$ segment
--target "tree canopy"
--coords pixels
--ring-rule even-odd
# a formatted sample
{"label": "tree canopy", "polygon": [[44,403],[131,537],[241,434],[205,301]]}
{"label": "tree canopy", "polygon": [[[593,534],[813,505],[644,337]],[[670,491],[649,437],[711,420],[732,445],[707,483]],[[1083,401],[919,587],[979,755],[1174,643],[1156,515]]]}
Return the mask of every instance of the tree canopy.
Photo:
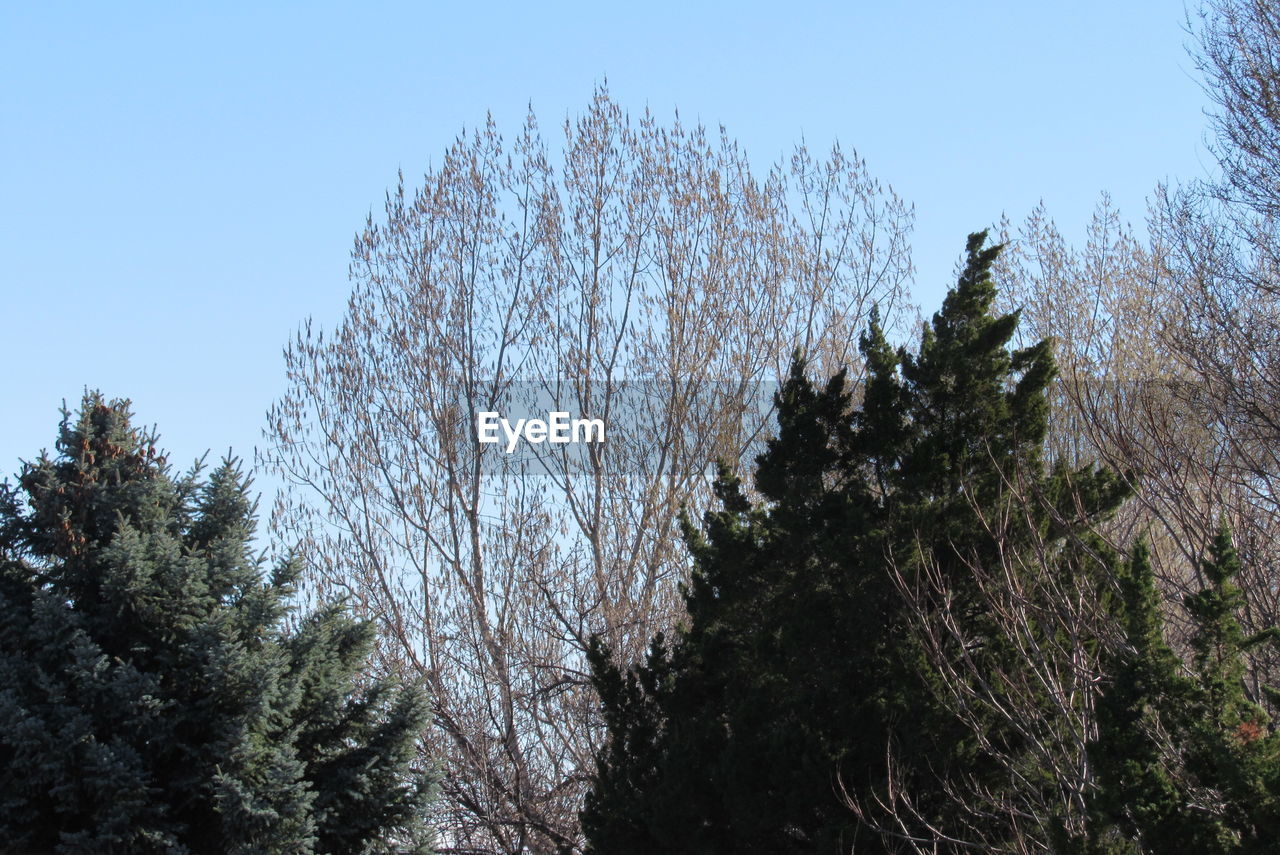
{"label": "tree canopy", "polygon": [[[1017,314],[994,315],[990,269],[999,249],[978,233],[969,238],[965,269],[913,352],[890,348],[875,318],[860,343],[869,374],[856,408],[842,372],[815,388],[799,358],[777,396],[778,431],[757,461],[753,498],[725,466],[716,485],[721,508],[707,514],[702,531],[685,526],[696,569],[684,591],[689,619],[673,638],[656,637],[645,663],[622,670],[601,642],[592,649],[592,664],[611,738],[582,818],[594,852],[830,852],[887,850],[895,835],[947,845],[943,828],[969,831],[952,796],[961,781],[990,795],[1014,786],[1010,764],[1028,751],[1015,724],[991,714],[985,722],[962,719],[951,705],[949,676],[979,683],[982,671],[1014,656],[977,576],[1012,552],[1034,549],[1078,570],[1065,543],[1115,507],[1125,490],[1110,474],[1091,469],[1046,468],[1040,451],[1046,430],[1045,388],[1055,373],[1048,343],[1010,351]],[[952,627],[952,635],[932,645],[919,632],[921,622]],[[988,816],[982,840],[995,844],[1014,831]],[[913,793],[909,811],[890,803],[903,788]],[[1023,572],[1055,573],[1036,563]],[[894,830],[880,820],[904,821]]]}
{"label": "tree canopy", "polygon": [[252,550],[254,510],[241,469],[229,459],[203,479],[198,469],[175,479],[152,436],[131,426],[127,403],[90,394],[76,417],[64,417],[53,458],[42,455],[0,493],[0,769],[0,850],[8,852],[181,853],[392,853],[430,851],[424,813],[435,783],[419,759],[420,736],[430,720],[427,698],[417,689],[364,672],[374,639],[372,625],[353,620],[338,603],[301,615],[292,599],[298,566],[286,560],[267,574]]}

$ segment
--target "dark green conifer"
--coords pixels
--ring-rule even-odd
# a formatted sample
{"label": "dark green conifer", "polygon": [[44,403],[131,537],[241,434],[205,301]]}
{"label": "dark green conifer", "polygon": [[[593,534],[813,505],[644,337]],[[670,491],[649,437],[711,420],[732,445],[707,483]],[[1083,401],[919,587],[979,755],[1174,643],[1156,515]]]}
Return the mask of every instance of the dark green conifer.
{"label": "dark green conifer", "polygon": [[[582,819],[593,852],[748,853],[887,851],[895,845],[856,820],[845,797],[870,802],[883,793],[886,752],[891,752],[920,809],[945,825],[948,799],[942,792],[946,776],[958,770],[971,777],[988,773],[970,735],[940,705],[927,657],[912,638],[912,623],[889,569],[917,573],[921,555],[942,568],[964,621],[983,639],[981,605],[965,568],[993,557],[998,547],[981,514],[998,515],[1002,503],[1030,502],[1032,521],[1023,539],[1064,537],[1067,527],[1082,528],[1117,504],[1123,492],[1111,477],[1090,471],[1045,473],[1040,457],[1046,422],[1045,388],[1055,373],[1048,343],[1010,352],[1017,315],[996,316],[990,269],[999,249],[975,234],[968,242],[966,268],[913,354],[890,347],[876,317],[860,342],[867,373],[860,407],[854,408],[843,374],[815,389],[799,359],[777,396],[778,432],[757,462],[755,485],[762,502],[751,502],[723,468],[716,488],[722,508],[707,514],[702,532],[686,527],[695,568],[685,594],[689,620],[672,641],[625,674],[598,649],[592,663],[613,741],[600,759],[599,780]],[[987,635],[980,655],[1000,655],[998,639]],[[1084,504],[1067,510],[1068,483]],[[1026,495],[1012,496],[1007,484],[1026,484]]]}
{"label": "dark green conifer", "polygon": [[1098,738],[1090,753],[1099,778],[1092,800],[1092,826],[1087,851],[1094,853],[1160,853],[1183,850],[1216,854],[1273,852],[1280,825],[1280,739],[1262,708],[1246,694],[1244,653],[1252,645],[1272,641],[1273,630],[1247,638],[1238,620],[1243,600],[1233,580],[1241,566],[1226,528],[1220,529],[1202,566],[1206,587],[1183,600],[1194,627],[1190,642],[1191,661],[1184,663],[1167,645],[1163,636],[1164,617],[1145,549],[1139,546],[1121,577],[1123,597],[1119,612],[1126,631],[1125,644],[1110,657],[1108,682],[1098,706]]}
{"label": "dark green conifer", "polygon": [[[1203,837],[1196,820],[1185,811],[1188,796],[1171,763],[1174,737],[1161,722],[1161,712],[1188,702],[1194,687],[1181,672],[1181,663],[1164,639],[1162,609],[1146,546],[1140,543],[1117,573],[1122,595],[1114,608],[1124,633],[1123,644],[1108,656],[1105,667],[1109,680],[1097,705],[1098,740],[1089,752],[1099,785],[1091,795],[1089,840],[1085,850],[1099,855],[1156,851],[1182,840],[1189,843]],[[1061,841],[1060,848],[1067,851],[1067,841]],[[1138,847],[1140,839],[1147,848]]]}
{"label": "dark green conifer", "polygon": [[202,481],[197,472],[174,480],[152,437],[131,428],[126,404],[88,395],[77,418],[64,418],[54,458],[42,457],[23,468],[16,489],[5,485],[0,512],[0,851],[67,853],[380,853],[429,851],[423,812],[432,789],[430,777],[416,770],[418,738],[430,714],[420,691],[364,676],[373,631],[334,605],[303,618],[295,631],[287,630],[297,566],[286,561],[267,578],[250,550],[255,518],[245,478],[230,460]]}

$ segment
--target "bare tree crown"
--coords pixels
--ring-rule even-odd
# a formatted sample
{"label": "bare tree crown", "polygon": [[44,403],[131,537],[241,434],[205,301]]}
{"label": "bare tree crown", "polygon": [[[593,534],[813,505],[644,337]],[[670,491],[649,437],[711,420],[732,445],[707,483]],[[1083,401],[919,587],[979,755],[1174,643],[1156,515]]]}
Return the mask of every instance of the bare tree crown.
{"label": "bare tree crown", "polygon": [[[687,569],[677,525],[681,507],[697,511],[707,499],[709,464],[719,457],[736,465],[768,424],[760,387],[781,377],[795,348],[806,352],[818,373],[856,362],[858,334],[875,305],[889,326],[900,318],[909,295],[911,208],[869,176],[862,161],[834,147],[824,160],[798,146],[789,162],[758,173],[726,132],[627,114],[601,89],[581,116],[564,124],[562,150],[553,157],[531,112],[519,133],[506,140],[493,121],[460,136],[415,190],[402,180],[387,198],[383,220],[369,219],[351,254],[352,295],[345,318],[331,331],[305,325],[287,349],[288,391],[270,413],[268,464],[292,485],[273,515],[276,532],[306,548],[313,591],[348,596],[382,626],[381,666],[427,676],[437,714],[432,749],[445,767],[442,852],[576,852],[580,846],[577,813],[601,734],[583,659],[588,637],[597,632],[628,662],[657,631],[679,620],[676,585]],[[577,453],[550,444],[518,457],[476,441],[475,412],[540,404],[605,420],[609,442]]]}

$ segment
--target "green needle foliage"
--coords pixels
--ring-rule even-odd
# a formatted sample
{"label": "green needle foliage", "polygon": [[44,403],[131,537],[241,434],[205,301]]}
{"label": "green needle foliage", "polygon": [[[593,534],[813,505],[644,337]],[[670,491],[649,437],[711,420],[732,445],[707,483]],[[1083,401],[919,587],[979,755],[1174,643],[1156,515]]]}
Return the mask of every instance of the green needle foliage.
{"label": "green needle foliage", "polygon": [[255,520],[245,478],[230,460],[201,481],[198,471],[174,480],[152,438],[130,427],[127,404],[88,394],[77,418],[63,420],[55,458],[42,457],[22,470],[17,488],[1,484],[0,502],[0,852],[105,853],[428,853],[424,812],[433,791],[432,777],[415,768],[430,709],[419,689],[364,676],[374,631],[332,604],[303,617],[291,606],[298,566],[284,562],[267,579],[250,549]]}
{"label": "green needle foliage", "polygon": [[[1134,845],[1134,838],[1143,837],[1150,846],[1197,840],[1194,818],[1182,810],[1186,795],[1171,767],[1172,742],[1162,740],[1159,706],[1188,699],[1193,685],[1180,673],[1181,663],[1164,639],[1160,600],[1145,544],[1139,544],[1119,575],[1122,598],[1115,608],[1124,632],[1124,643],[1108,664],[1109,682],[1097,705],[1098,739],[1090,752],[1100,784],[1093,796],[1089,846],[1081,850],[1099,853],[1133,853],[1145,851]],[[1062,851],[1075,851],[1070,841],[1062,840],[1057,847]]]}
{"label": "green needle foliage", "polygon": [[[1091,470],[1047,472],[1041,460],[1047,413],[1045,390],[1055,371],[1048,343],[1010,351],[1017,315],[994,315],[991,266],[999,250],[977,233],[968,242],[966,267],[913,354],[891,348],[875,319],[860,344],[868,374],[856,409],[842,372],[820,388],[811,384],[799,359],[777,396],[778,432],[757,462],[755,503],[723,466],[716,487],[721,509],[708,513],[701,531],[685,523],[695,569],[684,593],[689,618],[673,639],[656,638],[646,662],[622,670],[601,643],[592,647],[591,663],[610,737],[582,817],[591,852],[602,855],[884,852],[901,844],[877,822],[858,819],[849,802],[869,804],[888,793],[887,754],[896,766],[894,786],[912,791],[914,812],[896,830],[930,839],[943,851],[960,851],[930,829],[957,828],[948,785],[962,777],[994,793],[1008,786],[1007,774],[979,749],[972,726],[961,723],[943,703],[936,658],[994,663],[1011,657],[988,613],[972,571],[1026,545],[1050,552],[1116,506],[1125,492],[1111,476]],[[940,580],[948,612],[973,642],[951,650],[925,650],[914,630],[944,603],[908,600],[900,589],[922,580],[927,569]],[[1016,754],[1022,747],[993,720],[988,740]],[[1016,508],[1020,524],[996,533],[989,523]]]}
{"label": "green needle foliage", "polygon": [[1109,667],[1110,679],[1098,709],[1099,736],[1091,751],[1100,781],[1093,800],[1093,825],[1087,846],[1069,850],[1096,853],[1158,853],[1188,851],[1218,855],[1274,852],[1280,827],[1280,740],[1263,709],[1246,694],[1244,654],[1251,645],[1274,641],[1274,630],[1246,638],[1238,619],[1243,600],[1233,580],[1242,567],[1226,528],[1219,531],[1201,568],[1208,585],[1183,602],[1193,622],[1189,662],[1183,662],[1163,641],[1163,615],[1145,547],[1138,546],[1122,577],[1123,601],[1120,611],[1126,638]]}

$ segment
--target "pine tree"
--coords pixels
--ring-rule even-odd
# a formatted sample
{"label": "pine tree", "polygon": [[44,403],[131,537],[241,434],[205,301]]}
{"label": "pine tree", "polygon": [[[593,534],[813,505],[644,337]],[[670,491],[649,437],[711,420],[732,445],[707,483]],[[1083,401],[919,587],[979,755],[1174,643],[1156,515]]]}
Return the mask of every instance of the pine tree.
{"label": "pine tree", "polygon": [[[888,749],[931,820],[946,824],[945,776],[956,770],[998,786],[966,731],[940,703],[928,656],[912,638],[913,620],[889,569],[917,573],[921,555],[940,567],[962,620],[986,642],[979,655],[1004,656],[994,632],[983,624],[982,603],[966,569],[1018,544],[996,543],[976,509],[993,514],[1017,500],[1006,485],[1020,479],[1034,499],[1024,540],[1065,537],[1064,519],[1080,529],[1115,506],[1124,492],[1113,478],[1091,470],[1046,472],[1040,457],[1046,422],[1045,388],[1055,373],[1048,343],[1010,352],[1017,315],[992,315],[995,292],[989,271],[1000,247],[983,247],[985,235],[970,236],[966,267],[913,354],[890,347],[876,318],[860,342],[868,377],[857,409],[842,374],[815,389],[798,359],[777,397],[778,432],[756,463],[754,504],[724,467],[716,485],[722,508],[707,515],[702,531],[685,526],[695,568],[684,594],[689,618],[671,642],[656,643],[646,663],[621,671],[597,648],[592,663],[612,741],[599,760],[599,777],[582,818],[592,852],[747,853],[882,851],[892,846],[856,820],[845,799],[882,794]],[[1069,497],[1083,504],[1067,513]]]}
{"label": "pine tree", "polygon": [[416,770],[418,736],[428,723],[429,710],[419,689],[364,676],[373,633],[335,604],[298,619],[292,601],[298,566],[285,561],[266,578],[251,549],[255,517],[246,479],[230,459],[202,480],[198,470],[175,480],[151,436],[132,428],[126,403],[87,394],[78,418],[64,417],[54,459],[41,455],[0,498],[0,821],[1,851],[76,853],[380,853],[429,851],[423,812],[433,789],[430,776]]}

